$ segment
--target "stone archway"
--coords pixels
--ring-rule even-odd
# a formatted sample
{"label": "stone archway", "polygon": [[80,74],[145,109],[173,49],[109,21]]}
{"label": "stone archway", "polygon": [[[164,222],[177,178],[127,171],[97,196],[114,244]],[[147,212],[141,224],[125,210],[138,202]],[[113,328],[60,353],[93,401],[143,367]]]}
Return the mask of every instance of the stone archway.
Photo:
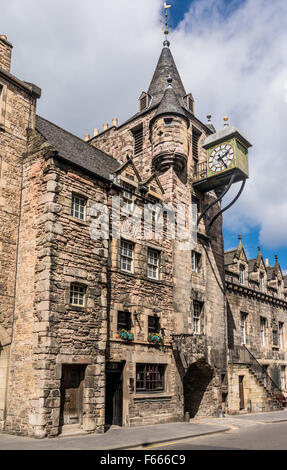
{"label": "stone archway", "polygon": [[212,380],[214,376],[214,371],[207,363],[199,361],[194,363],[189,366],[183,379],[184,401],[184,410],[185,414],[188,413],[191,418],[197,415],[209,415],[214,414],[214,404],[216,409],[218,405],[213,403],[213,399],[210,400],[210,392],[212,395]]}
{"label": "stone archway", "polygon": [[3,429],[4,424],[6,403],[7,390],[8,370],[8,366],[10,346],[10,339],[5,329],[0,325],[0,429]]}

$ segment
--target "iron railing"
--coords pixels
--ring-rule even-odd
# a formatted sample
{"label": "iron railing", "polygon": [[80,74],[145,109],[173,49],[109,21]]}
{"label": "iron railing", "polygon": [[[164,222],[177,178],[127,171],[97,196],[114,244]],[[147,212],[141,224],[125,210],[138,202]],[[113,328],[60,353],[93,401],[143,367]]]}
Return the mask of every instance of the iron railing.
{"label": "iron railing", "polygon": [[262,380],[264,386],[274,397],[274,398],[280,402],[282,402],[284,398],[281,390],[277,384],[273,380],[266,371],[264,371],[263,367],[245,345],[241,345],[243,346],[241,352],[243,356],[239,359],[243,359],[244,363],[248,364],[256,375]]}
{"label": "iron railing", "polygon": [[197,163],[194,167],[194,180],[197,181],[204,179],[207,177],[207,162],[203,162],[201,163]]}

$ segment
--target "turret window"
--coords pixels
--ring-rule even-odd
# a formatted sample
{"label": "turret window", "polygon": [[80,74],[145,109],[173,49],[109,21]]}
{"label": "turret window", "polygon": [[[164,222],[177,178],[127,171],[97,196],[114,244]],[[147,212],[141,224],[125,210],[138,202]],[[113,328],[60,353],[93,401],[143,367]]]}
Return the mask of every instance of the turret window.
{"label": "turret window", "polygon": [[164,121],[164,126],[166,127],[170,127],[172,125],[173,119],[171,118],[165,118]]}

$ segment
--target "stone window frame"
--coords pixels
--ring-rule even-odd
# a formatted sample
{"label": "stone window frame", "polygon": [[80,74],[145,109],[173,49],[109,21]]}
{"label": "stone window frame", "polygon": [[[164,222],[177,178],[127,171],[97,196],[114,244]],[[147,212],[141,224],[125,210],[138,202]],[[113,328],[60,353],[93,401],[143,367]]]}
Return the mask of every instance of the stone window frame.
{"label": "stone window frame", "polygon": [[260,316],[260,343],[261,347],[266,347],[267,345],[266,341],[267,337],[267,321],[266,317],[264,317]]}
{"label": "stone window frame", "polygon": [[204,302],[194,299],[192,303],[193,326],[193,334],[198,335],[204,334],[203,333],[203,320]]}
{"label": "stone window frame", "polygon": [[192,250],[191,255],[191,270],[193,274],[199,274],[201,267],[202,263],[202,254],[195,250]]}
{"label": "stone window frame", "polygon": [[[81,222],[86,222],[87,220],[87,214],[88,198],[83,195],[83,194],[75,192],[72,192],[71,197],[70,216],[74,218],[73,219],[77,220]],[[73,210],[73,204],[74,198],[78,198],[79,201],[84,201],[84,204],[81,206],[79,206],[84,208],[83,217],[84,218],[77,217],[75,214],[75,210]]]}
{"label": "stone window frame", "polygon": [[6,85],[2,82],[0,82],[0,130],[5,130],[5,124],[6,112],[7,92],[7,85]]}
{"label": "stone window frame", "polygon": [[260,292],[264,292],[265,290],[265,283],[264,274],[261,270],[259,274],[259,288]]}
{"label": "stone window frame", "polygon": [[248,313],[246,312],[241,311],[240,314],[240,338],[242,346],[247,344],[247,323]]}
{"label": "stone window frame", "polygon": [[241,285],[245,285],[245,273],[246,269],[244,265],[240,263],[239,266],[239,282]]}
{"label": "stone window frame", "polygon": [[[167,364],[163,363],[145,363],[137,362],[135,365],[136,372],[135,389],[136,394],[140,394],[144,393],[151,394],[161,393],[165,392],[166,388],[166,378]],[[148,388],[147,383],[151,386],[157,383],[158,381],[160,385],[154,388]],[[138,382],[142,382],[143,386],[138,389]],[[151,381],[146,379],[149,378],[149,374],[153,374]],[[142,378],[140,381],[140,375],[138,374],[142,374]],[[160,379],[158,378],[160,375]],[[150,370],[147,369],[150,368]]]}
{"label": "stone window frame", "polygon": [[[130,311],[126,310],[118,310],[117,313],[117,331],[124,329],[130,332],[132,329],[132,314]],[[120,314],[125,314],[125,321],[123,324],[123,326],[120,326]]]}
{"label": "stone window frame", "polygon": [[[147,328],[148,334],[151,333],[160,333],[161,331],[161,317],[156,314],[152,314],[154,315],[148,315],[147,318]],[[151,325],[151,319],[155,320],[154,321],[154,325]]]}
{"label": "stone window frame", "polygon": [[279,321],[278,327],[279,341],[279,347],[280,349],[284,349],[284,322]]}
{"label": "stone window frame", "polygon": [[[147,246],[147,278],[151,280],[160,280],[161,274],[160,270],[161,262],[161,250],[159,250],[153,247],[149,246]],[[149,257],[150,253],[157,253],[157,264],[156,264],[152,262],[153,260]],[[152,272],[156,267],[156,277],[149,275],[150,271],[149,267],[152,268]]]}
{"label": "stone window frame", "polygon": [[[71,307],[84,308],[86,307],[87,293],[87,285],[74,281],[76,282],[71,282],[69,288],[69,304]],[[82,295],[83,303],[76,303],[71,301],[72,295],[74,295],[75,294],[71,291],[75,290],[73,288],[78,289],[78,295],[81,289],[81,291],[80,295]]]}
{"label": "stone window frame", "polygon": [[[119,264],[120,271],[124,273],[133,274],[135,273],[135,244],[133,241],[125,239],[126,238],[121,238],[120,240],[119,249],[119,253],[120,257]],[[131,245],[129,246],[132,247],[132,255],[124,254],[123,255],[122,247],[123,249],[123,244]],[[123,258],[124,257],[131,260],[130,262],[131,264],[131,268],[130,270],[123,268],[123,263],[122,265]]]}

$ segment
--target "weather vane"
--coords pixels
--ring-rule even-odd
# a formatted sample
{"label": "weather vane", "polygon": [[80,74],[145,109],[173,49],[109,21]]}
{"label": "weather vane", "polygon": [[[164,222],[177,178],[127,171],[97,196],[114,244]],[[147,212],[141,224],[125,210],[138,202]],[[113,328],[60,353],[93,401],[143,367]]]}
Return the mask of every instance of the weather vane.
{"label": "weather vane", "polygon": [[164,1],[165,17],[165,29],[164,33],[167,37],[168,33],[168,9],[173,5],[169,5],[165,2]]}

